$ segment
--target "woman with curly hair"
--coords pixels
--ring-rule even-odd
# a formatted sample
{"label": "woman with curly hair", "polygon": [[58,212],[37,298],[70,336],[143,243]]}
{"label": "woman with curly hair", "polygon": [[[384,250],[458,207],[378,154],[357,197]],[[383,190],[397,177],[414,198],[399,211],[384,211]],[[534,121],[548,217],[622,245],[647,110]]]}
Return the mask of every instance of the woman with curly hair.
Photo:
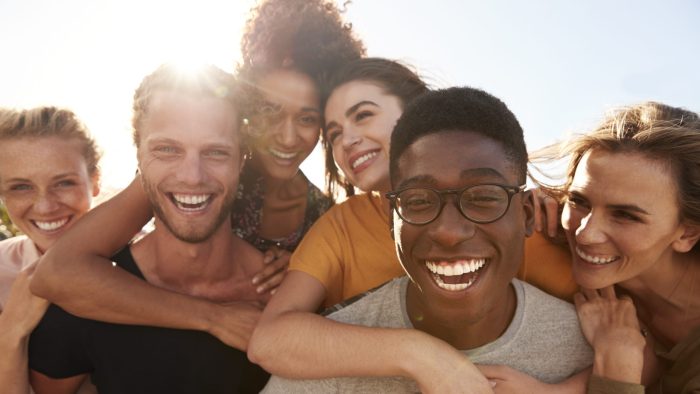
{"label": "woman with curly hair", "polygon": [[[257,292],[268,297],[284,275],[289,255],[311,224],[332,203],[298,169],[318,141],[321,124],[320,84],[338,63],[359,57],[365,52],[361,42],[352,36],[350,28],[341,22],[339,11],[330,2],[322,0],[269,0],[254,9],[242,41],[243,62],[239,68],[240,80],[244,80],[241,110],[247,121],[247,140],[250,152],[243,171],[233,214],[233,231],[262,251],[267,251],[264,256],[267,267],[251,278],[251,286],[257,286]],[[250,324],[241,322],[235,306],[214,305],[210,302],[165,291],[132,278],[109,275],[108,257],[132,237],[146,221],[150,206],[139,181],[135,182],[87,218],[69,236],[81,241],[78,245],[67,242],[58,245],[60,251],[42,260],[35,286],[36,290],[78,316],[108,321],[207,331],[237,349],[246,349]],[[125,297],[135,288],[151,297]],[[75,284],[69,288],[60,285],[67,282]],[[42,275],[42,266],[51,274]]]}

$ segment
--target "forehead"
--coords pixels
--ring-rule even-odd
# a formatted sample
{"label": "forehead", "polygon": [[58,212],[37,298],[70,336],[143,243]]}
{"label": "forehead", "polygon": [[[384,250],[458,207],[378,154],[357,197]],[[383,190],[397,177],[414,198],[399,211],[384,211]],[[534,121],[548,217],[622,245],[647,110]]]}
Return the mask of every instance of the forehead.
{"label": "forehead", "polygon": [[319,93],[316,85],[312,79],[306,74],[294,70],[284,69],[278,69],[269,72],[260,78],[257,84],[260,91],[264,99],[270,102],[287,107],[294,106],[310,107],[317,110],[319,106]]}
{"label": "forehead", "polygon": [[17,178],[36,180],[61,174],[70,173],[87,174],[87,164],[82,152],[82,145],[80,141],[75,139],[67,139],[59,137],[33,137],[31,138],[24,138],[4,139],[0,140],[0,179]]}
{"label": "forehead", "polygon": [[142,133],[145,140],[158,137],[199,141],[212,139],[237,140],[239,127],[238,114],[232,103],[224,99],[184,93],[167,91],[158,91],[153,94],[150,100],[148,112],[142,123]]}
{"label": "forehead", "polygon": [[375,102],[386,100],[399,100],[396,98],[386,93],[384,87],[376,82],[360,80],[356,80],[345,83],[335,88],[332,92],[328,100],[326,107],[326,116],[341,116],[351,106],[359,102],[366,100]]}
{"label": "forehead", "polygon": [[517,177],[511,159],[507,156],[501,144],[492,139],[471,131],[442,131],[419,138],[405,150],[398,160],[398,173],[393,182],[396,186],[418,179],[422,182],[432,183],[436,186],[443,187],[457,187],[465,183],[494,182],[498,183],[517,184]]}
{"label": "forehead", "polygon": [[577,167],[570,189],[585,192],[591,197],[598,197],[611,204],[628,204],[632,202],[638,205],[649,207],[672,206],[677,204],[677,183],[674,175],[669,166],[665,165],[659,161],[648,157],[640,153],[615,153],[599,149],[594,149],[587,152],[583,155]]}

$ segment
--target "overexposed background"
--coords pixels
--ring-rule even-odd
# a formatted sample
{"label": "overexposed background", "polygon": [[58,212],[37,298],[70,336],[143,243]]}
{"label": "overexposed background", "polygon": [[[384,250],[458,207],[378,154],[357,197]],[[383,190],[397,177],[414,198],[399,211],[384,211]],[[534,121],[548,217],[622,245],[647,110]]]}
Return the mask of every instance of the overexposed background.
{"label": "overexposed background", "polygon": [[[369,55],[400,59],[414,65],[434,86],[467,85],[483,88],[505,101],[522,122],[530,149],[540,147],[572,131],[581,131],[595,124],[609,107],[647,100],[655,100],[700,111],[700,23],[700,2],[689,0],[566,1],[562,0],[505,1],[449,0],[355,0],[347,6],[345,16],[368,47]],[[0,106],[19,108],[51,104],[71,108],[86,122],[105,152],[102,164],[104,187],[115,190],[126,185],[135,171],[135,156],[130,135],[130,109],[132,93],[143,77],[165,61],[213,63],[231,72],[238,58],[240,35],[253,0],[166,0],[62,0],[0,0]],[[314,182],[322,186],[323,162],[318,151],[302,167]]]}

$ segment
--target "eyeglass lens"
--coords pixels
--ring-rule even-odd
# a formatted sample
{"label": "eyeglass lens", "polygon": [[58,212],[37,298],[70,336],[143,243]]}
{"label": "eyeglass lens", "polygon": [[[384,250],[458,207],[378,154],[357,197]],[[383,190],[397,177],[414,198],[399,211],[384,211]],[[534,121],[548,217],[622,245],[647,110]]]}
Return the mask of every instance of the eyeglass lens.
{"label": "eyeglass lens", "polygon": [[[472,221],[481,222],[489,222],[497,219],[508,209],[509,197],[507,190],[497,185],[478,185],[464,189],[459,197],[459,207],[463,215]],[[404,190],[397,197],[397,206],[399,213],[406,221],[418,224],[432,221],[439,215],[442,207],[441,194],[454,194],[455,192],[441,193],[431,189],[423,189],[417,188]]]}

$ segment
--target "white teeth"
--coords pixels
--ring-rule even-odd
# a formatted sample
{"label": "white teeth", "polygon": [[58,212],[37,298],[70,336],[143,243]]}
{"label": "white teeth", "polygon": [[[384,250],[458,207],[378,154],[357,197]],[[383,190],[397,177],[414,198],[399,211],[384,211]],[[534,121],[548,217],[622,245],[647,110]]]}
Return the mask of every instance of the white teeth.
{"label": "white teeth", "polygon": [[68,222],[69,218],[65,218],[60,220],[47,222],[35,221],[33,221],[36,226],[40,229],[44,231],[53,231],[60,228],[66,224]]}
{"label": "white teeth", "polygon": [[173,197],[178,203],[192,205],[199,204],[203,203],[208,200],[211,196],[210,194],[195,195],[185,194],[175,194],[174,192]]}
{"label": "white teeth", "polygon": [[450,291],[460,291],[466,289],[472,285],[476,281],[476,277],[471,278],[468,283],[449,284],[445,283],[438,275],[434,274],[433,277],[437,285],[441,288]]}
{"label": "white teeth", "polygon": [[362,164],[368,160],[376,156],[379,153],[376,151],[374,151],[361,156],[358,158],[352,163],[351,164],[351,168],[355,168]]}
{"label": "white teeth", "polygon": [[619,258],[615,256],[604,257],[594,256],[589,255],[585,253],[577,247],[576,249],[576,253],[579,257],[587,262],[594,264],[601,265],[612,263]]}
{"label": "white teeth", "polygon": [[212,195],[210,194],[193,195],[191,194],[177,194],[173,193],[173,199],[177,207],[181,210],[189,212],[193,212],[202,210],[206,207],[208,202]]}
{"label": "white teeth", "polygon": [[297,156],[299,152],[293,152],[287,153],[283,152],[270,148],[267,150],[274,156],[278,158],[288,160],[293,158]]}
{"label": "white teeth", "polygon": [[475,272],[485,265],[486,259],[475,259],[467,261],[465,260],[447,264],[441,264],[430,261],[426,261],[427,268],[434,274],[446,276],[458,276],[467,273]]}

